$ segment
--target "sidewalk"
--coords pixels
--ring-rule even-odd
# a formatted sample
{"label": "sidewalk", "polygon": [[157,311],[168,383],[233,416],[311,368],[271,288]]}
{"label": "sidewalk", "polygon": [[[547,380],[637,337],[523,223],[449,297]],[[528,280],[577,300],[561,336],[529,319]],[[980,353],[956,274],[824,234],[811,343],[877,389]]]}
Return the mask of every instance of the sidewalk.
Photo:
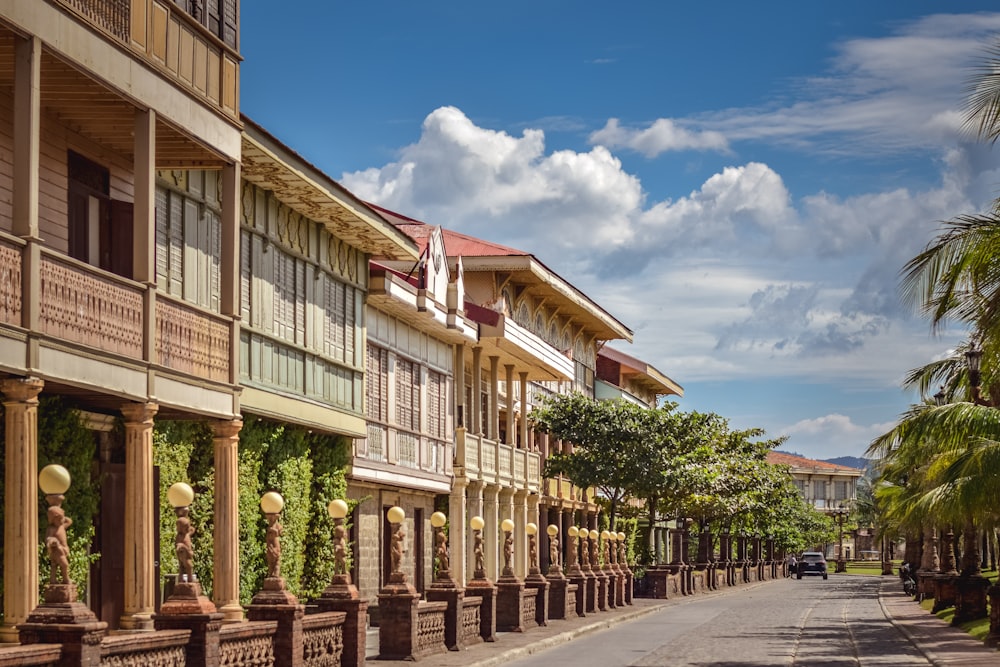
{"label": "sidewalk", "polygon": [[880,602],[887,616],[935,666],[964,667],[981,667],[1000,666],[1000,652],[988,648],[961,630],[952,627],[924,609],[909,596],[905,595],[897,579],[885,577],[880,592]]}
{"label": "sidewalk", "polygon": [[[734,594],[768,584],[764,582],[741,587],[711,592],[692,598],[681,597],[664,600],[636,598],[632,606],[564,620],[551,620],[546,627],[535,628],[523,633],[497,633],[497,641],[492,643],[477,643],[460,651],[440,653],[424,658],[420,662],[437,667],[498,667],[514,660],[569,642],[582,635],[606,629],[618,624],[635,619],[663,608],[684,603],[689,600],[709,596]],[[879,601],[887,616],[936,667],[1000,667],[1000,652],[990,649],[960,630],[949,626],[922,608],[908,596],[903,594],[896,578],[884,577],[880,591]],[[378,652],[378,628],[369,629],[367,640],[368,658],[374,664],[390,667],[409,667],[413,662],[374,660]]]}

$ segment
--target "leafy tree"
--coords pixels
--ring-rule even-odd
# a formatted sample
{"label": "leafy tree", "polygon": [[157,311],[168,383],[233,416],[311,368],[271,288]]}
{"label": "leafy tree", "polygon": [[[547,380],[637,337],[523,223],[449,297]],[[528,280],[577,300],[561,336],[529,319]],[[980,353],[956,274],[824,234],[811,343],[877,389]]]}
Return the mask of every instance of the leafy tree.
{"label": "leafy tree", "polygon": [[596,401],[577,393],[569,395],[554,395],[530,413],[536,428],[573,444],[573,452],[552,452],[546,459],[544,473],[546,477],[564,476],[576,486],[583,488],[597,488],[608,500],[610,523],[614,526],[619,507],[623,500],[636,491],[636,481],[646,474],[651,464],[656,461],[656,443],[657,411],[647,409],[626,401]]}

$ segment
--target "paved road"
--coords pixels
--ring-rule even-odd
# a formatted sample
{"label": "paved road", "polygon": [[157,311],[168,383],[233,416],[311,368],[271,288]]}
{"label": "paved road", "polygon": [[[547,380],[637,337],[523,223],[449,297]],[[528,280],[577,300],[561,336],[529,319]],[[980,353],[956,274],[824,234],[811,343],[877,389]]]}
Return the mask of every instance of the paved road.
{"label": "paved road", "polygon": [[837,576],[825,581],[820,578],[786,579],[730,595],[686,599],[683,604],[666,607],[643,617],[597,633],[581,636],[562,646],[506,663],[511,667],[590,667],[650,667],[664,665],[683,665],[691,667],[759,667],[775,665],[799,667],[861,667],[891,665],[921,666],[933,664],[886,616],[878,596],[880,581],[877,577]]}

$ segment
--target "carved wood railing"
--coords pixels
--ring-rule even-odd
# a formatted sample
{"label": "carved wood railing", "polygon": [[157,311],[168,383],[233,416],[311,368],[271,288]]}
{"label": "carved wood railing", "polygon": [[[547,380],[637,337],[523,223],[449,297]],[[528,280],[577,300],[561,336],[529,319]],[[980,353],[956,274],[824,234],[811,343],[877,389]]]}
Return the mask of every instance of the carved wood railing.
{"label": "carved wood railing", "polygon": [[244,623],[223,625],[219,633],[220,658],[219,664],[228,667],[257,667],[275,664],[274,649],[274,638],[277,628],[277,622],[269,621],[254,621]]}
{"label": "carved wood railing", "polygon": [[185,667],[185,647],[189,640],[190,631],[184,630],[163,630],[149,633],[105,636],[101,642],[101,656],[100,667]]}
{"label": "carved wood railing", "polygon": [[70,7],[93,24],[119,40],[127,43],[130,27],[130,0],[62,0],[64,4]]}
{"label": "carved wood railing", "polygon": [[22,325],[22,254],[23,244],[18,244],[12,240],[2,239],[0,243],[0,323],[18,326]]}
{"label": "carved wood railing", "polygon": [[202,311],[194,307],[158,295],[156,303],[156,321],[157,327],[156,350],[158,364],[191,375],[219,382],[229,381],[230,343],[230,325],[225,318]]}
{"label": "carved wood railing", "polygon": [[238,52],[173,3],[154,0],[58,0],[62,5],[91,25],[148,61],[174,82],[198,94],[219,111],[234,119],[239,118],[238,82],[240,57]]}
{"label": "carved wood railing", "polygon": [[41,288],[39,325],[42,332],[53,337],[71,341],[109,352],[141,360],[143,353],[143,290],[133,283],[73,260],[55,255],[43,250],[40,269]]}
{"label": "carved wood railing", "polygon": [[346,614],[342,612],[324,612],[305,616],[302,623],[303,667],[340,667],[344,648],[343,635],[343,626]]}

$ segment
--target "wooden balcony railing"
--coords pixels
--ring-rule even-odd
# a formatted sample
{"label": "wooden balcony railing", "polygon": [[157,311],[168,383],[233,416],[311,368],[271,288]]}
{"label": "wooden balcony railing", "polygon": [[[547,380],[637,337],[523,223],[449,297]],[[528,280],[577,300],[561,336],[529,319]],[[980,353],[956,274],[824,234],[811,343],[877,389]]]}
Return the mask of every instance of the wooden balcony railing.
{"label": "wooden balcony railing", "polygon": [[156,303],[157,339],[157,358],[161,365],[187,374],[225,383],[229,377],[230,353],[230,325],[226,318],[202,311],[192,306],[159,296]]}
{"label": "wooden balcony railing", "polygon": [[[189,377],[226,384],[230,383],[231,331],[236,324],[229,318],[208,312],[158,293],[150,293],[156,288],[137,283],[36,245],[30,247],[20,240],[0,234],[0,326],[34,329],[43,342],[76,344],[90,349],[172,370]],[[30,303],[37,304],[37,322],[25,313],[22,294],[25,287],[22,275],[26,253],[37,253],[37,260],[38,294],[27,294]]]}
{"label": "wooden balcony railing", "polygon": [[41,332],[53,338],[70,341],[108,352],[142,360],[143,350],[143,288],[134,283],[43,249],[40,271],[41,288],[39,325]]}
{"label": "wooden balcony railing", "polygon": [[20,326],[22,318],[22,294],[21,255],[24,244],[12,240],[0,239],[0,324]]}
{"label": "wooden balcony railing", "polygon": [[239,119],[238,94],[239,53],[174,3],[157,0],[57,0],[65,7],[94,27],[147,61],[176,83],[197,94],[218,111],[235,120]]}
{"label": "wooden balcony railing", "polygon": [[357,440],[354,451],[357,457],[371,461],[392,463],[404,467],[442,475],[451,474],[450,446],[444,441],[377,423],[367,422],[367,438]]}
{"label": "wooden balcony railing", "polygon": [[537,492],[541,487],[540,466],[540,454],[491,440],[482,436],[470,433],[461,428],[456,431],[455,457],[456,465],[462,467],[465,475],[470,481],[482,481]]}

